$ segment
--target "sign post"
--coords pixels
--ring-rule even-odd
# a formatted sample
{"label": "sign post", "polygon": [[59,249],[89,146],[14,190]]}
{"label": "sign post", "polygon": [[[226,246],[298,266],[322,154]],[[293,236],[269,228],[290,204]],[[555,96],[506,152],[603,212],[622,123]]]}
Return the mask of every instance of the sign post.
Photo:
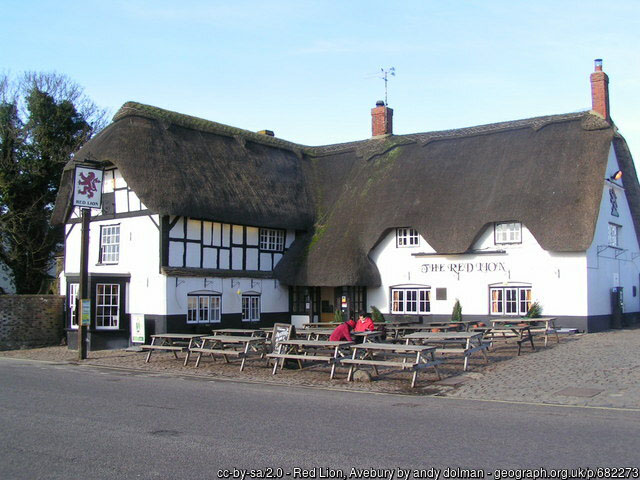
{"label": "sign post", "polygon": [[103,179],[103,170],[97,168],[79,164],[75,166],[73,206],[81,207],[82,213],[82,233],[80,263],[80,277],[76,311],[81,312],[80,320],[78,324],[78,360],[87,359],[87,348],[86,343],[87,331],[91,323],[88,274],[89,234],[90,228],[91,208],[101,208],[102,185]]}

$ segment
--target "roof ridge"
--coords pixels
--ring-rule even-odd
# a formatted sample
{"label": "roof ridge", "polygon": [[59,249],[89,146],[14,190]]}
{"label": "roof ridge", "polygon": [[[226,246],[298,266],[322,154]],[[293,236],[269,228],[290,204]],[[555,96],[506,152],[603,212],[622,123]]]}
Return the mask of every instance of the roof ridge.
{"label": "roof ridge", "polygon": [[301,151],[305,150],[306,146],[278,138],[205,119],[149,105],[131,101],[128,101],[117,111],[112,120],[114,122],[131,115],[142,116],[162,121],[166,121],[186,128],[229,136],[235,138],[242,138],[266,145],[289,149],[300,155]]}

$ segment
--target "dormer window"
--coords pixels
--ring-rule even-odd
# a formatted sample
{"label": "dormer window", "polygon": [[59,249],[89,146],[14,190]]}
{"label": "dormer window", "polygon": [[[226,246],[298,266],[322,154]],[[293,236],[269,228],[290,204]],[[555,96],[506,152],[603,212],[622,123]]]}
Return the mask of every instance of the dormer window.
{"label": "dormer window", "polygon": [[521,222],[503,222],[501,223],[496,223],[495,226],[494,236],[496,245],[501,244],[509,244],[520,243],[522,242],[521,227]]}
{"label": "dormer window", "polygon": [[396,233],[396,241],[397,247],[411,247],[419,245],[419,235],[416,229],[405,227],[397,228]]}

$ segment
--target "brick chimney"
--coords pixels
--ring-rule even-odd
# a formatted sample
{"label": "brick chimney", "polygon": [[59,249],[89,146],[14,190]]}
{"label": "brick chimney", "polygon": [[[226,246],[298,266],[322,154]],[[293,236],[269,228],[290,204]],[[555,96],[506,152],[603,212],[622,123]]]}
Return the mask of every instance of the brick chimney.
{"label": "brick chimney", "polygon": [[608,85],[609,81],[607,74],[602,71],[602,59],[595,59],[595,71],[590,75],[592,96],[592,110],[600,114],[608,121],[610,120],[609,97]]}
{"label": "brick chimney", "polygon": [[384,101],[380,100],[376,102],[376,107],[371,110],[372,120],[372,136],[375,137],[383,135],[392,134],[392,127],[393,109],[387,107]]}

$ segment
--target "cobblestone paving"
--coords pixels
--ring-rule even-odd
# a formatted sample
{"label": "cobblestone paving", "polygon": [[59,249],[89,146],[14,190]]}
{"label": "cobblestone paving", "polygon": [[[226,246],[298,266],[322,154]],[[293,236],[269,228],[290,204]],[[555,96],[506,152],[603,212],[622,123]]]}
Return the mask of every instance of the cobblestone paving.
{"label": "cobblestone paving", "polygon": [[636,328],[560,338],[562,343],[552,348],[540,348],[537,352],[494,364],[486,368],[483,374],[445,393],[448,396],[479,399],[605,407],[640,408],[640,329]]}
{"label": "cobblestone paving", "polygon": [[[429,395],[474,399],[640,409],[640,328],[635,328],[584,335],[562,336],[559,346],[550,339],[549,347],[542,347],[542,338],[536,337],[536,352],[523,344],[522,356],[518,356],[515,344],[498,341],[489,353],[490,362],[487,366],[478,353],[471,357],[470,372],[462,373],[462,359],[450,358],[441,368],[443,380],[439,381],[431,368],[420,373],[417,388],[409,388],[410,372],[382,371],[380,376],[370,383],[346,382],[346,368],[340,367],[334,380],[328,378],[329,368],[321,363],[302,369],[284,369],[273,376],[264,361],[256,358],[248,360],[244,372],[239,372],[239,363],[233,360],[230,364],[205,358],[197,370],[192,360],[186,367],[170,353],[154,353],[150,363],[144,363],[146,353],[120,350],[91,352],[83,364],[131,369],[152,375],[175,374],[190,378],[234,380],[359,391]],[[0,351],[1,356],[75,364],[77,360],[77,353],[64,347],[48,347],[37,349]]]}

